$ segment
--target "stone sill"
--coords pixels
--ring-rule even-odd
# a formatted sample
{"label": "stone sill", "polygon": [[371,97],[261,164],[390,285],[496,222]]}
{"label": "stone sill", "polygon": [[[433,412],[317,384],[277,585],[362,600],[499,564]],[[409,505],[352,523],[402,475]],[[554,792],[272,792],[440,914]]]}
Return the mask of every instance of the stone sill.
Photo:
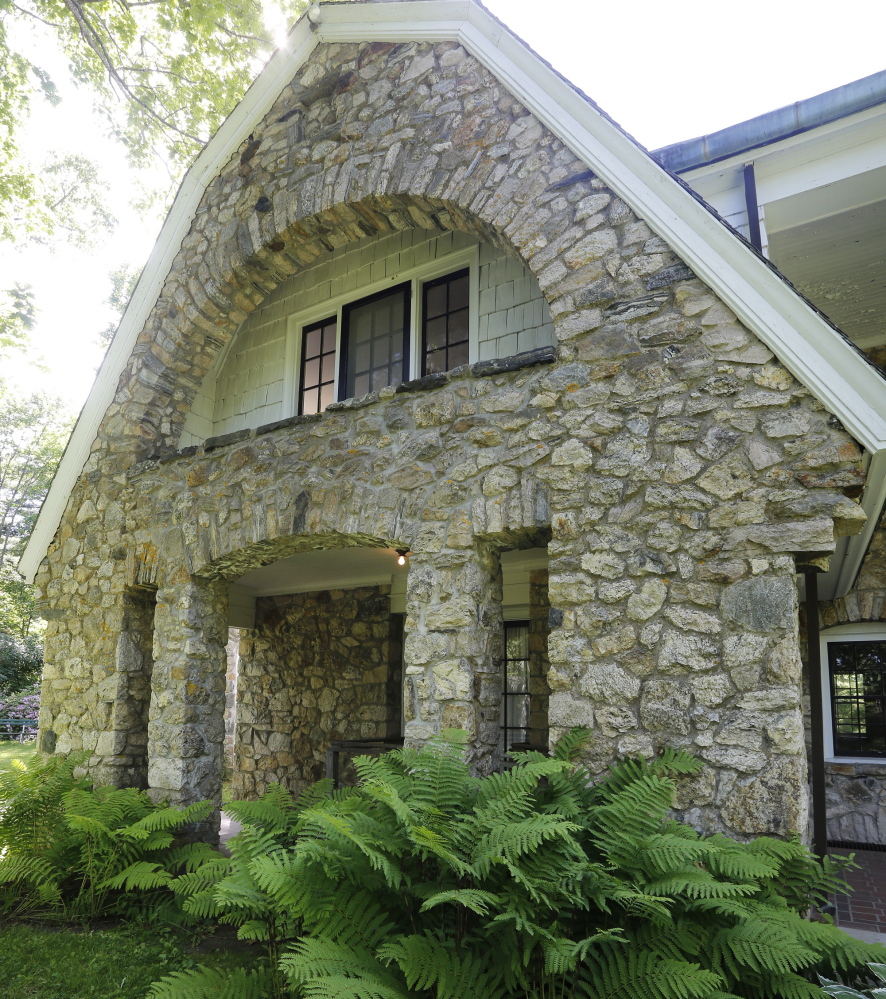
{"label": "stone sill", "polygon": [[866,774],[880,776],[886,776],[886,757],[868,757],[864,758],[842,758],[825,760],[825,768],[828,773],[841,775]]}
{"label": "stone sill", "polygon": [[134,466],[128,473],[130,479],[177,460],[211,452],[275,431],[322,421],[325,414],[360,409],[400,394],[430,391],[467,377],[474,378],[489,377],[530,367],[555,363],[558,349],[548,346],[499,359],[491,359],[460,366],[445,373],[429,375],[359,397],[333,402],[320,414],[298,415],[263,425],[209,438],[201,445],[194,445],[164,454],[156,454]]}

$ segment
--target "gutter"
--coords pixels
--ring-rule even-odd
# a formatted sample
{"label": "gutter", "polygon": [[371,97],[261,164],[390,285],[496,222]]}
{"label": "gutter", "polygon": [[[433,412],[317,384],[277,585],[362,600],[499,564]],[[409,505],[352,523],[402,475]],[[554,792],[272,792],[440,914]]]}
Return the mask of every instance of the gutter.
{"label": "gutter", "polygon": [[652,152],[652,156],[665,168],[676,173],[688,171],[703,165],[710,164],[805,132],[886,102],[886,69],[813,97],[805,99],[715,132],[666,146]]}

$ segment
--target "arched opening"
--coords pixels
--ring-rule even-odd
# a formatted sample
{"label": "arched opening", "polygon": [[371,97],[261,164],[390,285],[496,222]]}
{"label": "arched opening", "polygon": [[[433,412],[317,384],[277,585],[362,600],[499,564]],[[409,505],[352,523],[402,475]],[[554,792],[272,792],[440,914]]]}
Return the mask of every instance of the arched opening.
{"label": "arched opening", "polygon": [[235,797],[255,797],[276,781],[294,793],[326,775],[328,759],[333,761],[340,780],[351,780],[350,758],[374,747],[384,749],[402,742],[403,723],[402,676],[403,613],[396,595],[405,591],[406,567],[398,565],[398,553],[390,548],[352,547],[299,552],[242,574],[232,586],[231,623],[239,626],[237,697],[231,790]]}

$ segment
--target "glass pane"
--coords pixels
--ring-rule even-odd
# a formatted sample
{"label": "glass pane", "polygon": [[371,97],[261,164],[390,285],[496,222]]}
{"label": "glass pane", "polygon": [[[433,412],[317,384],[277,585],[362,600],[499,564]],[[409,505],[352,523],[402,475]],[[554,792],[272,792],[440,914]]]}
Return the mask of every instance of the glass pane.
{"label": "glass pane", "polygon": [[446,346],[447,342],[447,318],[445,316],[430,320],[425,324],[426,350],[429,352]]}
{"label": "glass pane", "polygon": [[354,396],[362,396],[369,393],[369,374],[363,374],[356,377],[352,394]]}
{"label": "glass pane", "polygon": [[385,366],[389,363],[391,350],[390,339],[387,337],[375,340],[373,346],[373,367],[378,367]]}
{"label": "glass pane", "polygon": [[305,337],[305,357],[313,357],[320,353],[321,345],[321,339],[322,331],[319,329],[313,329],[306,332]]}
{"label": "glass pane", "polygon": [[378,391],[391,383],[389,376],[389,369],[386,367],[373,369],[371,380],[372,391]]}
{"label": "glass pane", "polygon": [[444,283],[428,288],[426,292],[426,317],[429,318],[443,314],[447,311],[447,284]]}
{"label": "glass pane", "polygon": [[322,387],[320,391],[320,408],[322,412],[333,400],[333,385],[330,383]]}
{"label": "glass pane", "polygon": [[529,631],[527,626],[523,625],[508,624],[507,632],[506,656],[509,660],[528,658],[529,652]]}
{"label": "glass pane", "polygon": [[463,308],[467,309],[469,305],[469,275],[466,274],[449,283],[449,300],[448,307],[451,312]]}
{"label": "glass pane", "polygon": [[323,332],[323,348],[324,352],[335,351],[335,343],[337,327],[335,322],[324,327]]}
{"label": "glass pane", "polygon": [[302,413],[308,415],[318,413],[317,405],[318,389],[311,389],[302,393]]}
{"label": "glass pane", "polygon": [[469,315],[468,310],[462,310],[449,315],[449,342],[453,343],[467,339],[469,334]]}
{"label": "glass pane", "polygon": [[469,359],[469,345],[467,341],[463,342],[454,346],[449,349],[449,370],[464,364],[467,364]]}
{"label": "glass pane", "polygon": [[320,358],[307,360],[305,364],[304,384],[305,388],[314,386],[319,382],[320,368]]}
{"label": "glass pane", "polygon": [[335,376],[335,354],[325,354],[322,359],[322,382],[328,382],[333,381]]}
{"label": "glass pane", "polygon": [[359,345],[354,352],[353,357],[353,365],[355,373],[366,373],[370,367],[371,347],[371,343],[367,342]]}
{"label": "glass pane", "polygon": [[432,374],[445,372],[448,368],[447,361],[447,353],[445,349],[428,354],[426,360],[426,369],[427,373]]}
{"label": "glass pane", "polygon": [[886,642],[848,642],[829,642],[828,651],[831,685],[835,751],[840,755],[886,756],[886,649]]}

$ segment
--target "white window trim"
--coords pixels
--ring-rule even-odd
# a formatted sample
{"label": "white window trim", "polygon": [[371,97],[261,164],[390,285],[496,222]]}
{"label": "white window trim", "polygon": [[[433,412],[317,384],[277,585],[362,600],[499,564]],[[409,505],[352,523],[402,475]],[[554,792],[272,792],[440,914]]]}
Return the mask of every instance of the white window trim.
{"label": "white window trim", "polygon": [[822,690],[824,749],[826,763],[845,764],[860,764],[886,767],[886,757],[861,757],[837,756],[834,751],[833,720],[830,681],[828,647],[829,642],[886,640],[886,622],[860,622],[823,629],[820,634],[821,675],[820,679]]}
{"label": "white window trim", "polygon": [[467,268],[469,272],[469,363],[479,359],[479,244],[413,267],[395,272],[382,279],[326,300],[316,306],[294,313],[287,318],[282,412],[281,418],[285,419],[297,415],[300,386],[301,352],[305,327],[325,319],[335,317],[337,323],[334,398],[339,399],[339,387],[343,307],[372,295],[408,282],[411,286],[410,313],[410,353],[408,381],[421,376],[421,289],[424,282]]}

